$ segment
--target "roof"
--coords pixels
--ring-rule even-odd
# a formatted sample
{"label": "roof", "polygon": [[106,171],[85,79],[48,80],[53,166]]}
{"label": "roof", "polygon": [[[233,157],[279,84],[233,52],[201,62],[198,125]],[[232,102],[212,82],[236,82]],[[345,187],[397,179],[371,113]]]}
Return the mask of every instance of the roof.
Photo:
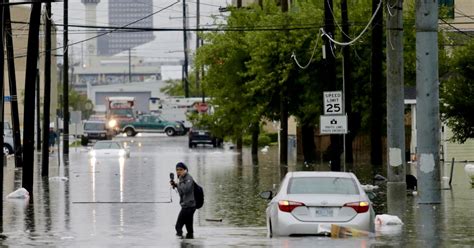
{"label": "roof", "polygon": [[354,174],[347,172],[341,172],[323,171],[298,171],[294,172],[290,172],[292,177],[335,177],[352,178],[352,175]]}

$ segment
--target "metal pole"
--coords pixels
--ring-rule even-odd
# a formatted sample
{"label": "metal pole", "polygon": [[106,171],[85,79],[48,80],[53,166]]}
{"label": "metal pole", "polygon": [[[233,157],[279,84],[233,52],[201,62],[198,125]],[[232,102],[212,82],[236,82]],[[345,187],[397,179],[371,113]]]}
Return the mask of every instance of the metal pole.
{"label": "metal pole", "polygon": [[43,132],[42,155],[42,176],[46,178],[49,174],[49,138],[50,134],[49,130],[50,120],[51,90],[51,14],[51,2],[46,3],[45,34],[45,43],[44,76],[44,88],[43,123]]}
{"label": "metal pole", "polygon": [[25,81],[25,89],[24,104],[24,132],[23,136],[24,146],[23,152],[24,166],[22,176],[22,185],[30,194],[31,197],[33,193],[33,184],[34,176],[33,178],[34,166],[34,135],[35,97],[36,85],[35,81],[37,76],[37,66],[39,51],[39,33],[41,14],[41,3],[32,3],[32,8],[30,18],[28,41]]}
{"label": "metal pole", "polygon": [[428,1],[416,1],[416,81],[417,103],[417,155],[418,161],[417,172],[418,178],[419,200],[419,204],[436,204],[441,202],[439,153],[440,145],[439,92],[438,63],[438,0]]}
{"label": "metal pole", "polygon": [[451,166],[450,178],[449,183],[450,189],[451,187],[452,182],[454,167],[455,159],[453,156]]}
{"label": "metal pole", "polygon": [[188,98],[189,96],[189,91],[188,72],[188,53],[187,34],[187,29],[186,4],[186,0],[183,0],[183,36],[184,56],[183,75],[183,81],[184,85],[185,97]]}
{"label": "metal pole", "polygon": [[[345,64],[344,53],[342,53],[342,107],[343,113],[345,116],[347,115],[345,105]],[[346,135],[344,132],[343,137],[343,171],[346,172]]]}
{"label": "metal pole", "polygon": [[132,81],[131,66],[131,48],[129,48],[128,51],[128,61],[129,59],[128,63],[129,69],[128,78],[130,84]]}
{"label": "metal pole", "polygon": [[40,73],[39,69],[37,69],[36,86],[36,150],[39,151],[41,150],[41,114],[40,109],[41,103],[40,84]]}
{"label": "metal pole", "polygon": [[68,96],[69,94],[69,63],[68,58],[69,60],[68,51],[68,0],[64,0],[63,15],[64,23],[63,46],[63,64],[64,62],[63,69],[63,155],[69,155],[69,100]]}
{"label": "metal pole", "polygon": [[[196,28],[199,29],[200,23],[200,0],[197,0],[196,3]],[[196,80],[196,90],[199,90],[200,86],[200,68],[197,66],[195,66],[195,70],[196,70],[195,74]],[[197,55],[197,52],[200,46],[200,40],[198,32],[196,32],[196,48],[195,55]]]}
{"label": "metal pole", "polygon": [[[387,15],[387,20],[386,24],[387,32],[386,42],[387,66],[387,152],[387,170],[388,180],[387,187],[388,189],[387,196],[389,204],[389,213],[395,214],[400,207],[395,205],[405,203],[406,193],[406,184],[405,180],[406,176],[405,141],[404,110],[404,104],[403,41],[403,0],[389,0],[387,4],[390,12]],[[391,212],[391,206],[394,206],[394,212]]]}
{"label": "metal pole", "polygon": [[[23,167],[22,150],[21,137],[19,119],[18,102],[16,80],[15,59],[13,47],[12,28],[11,23],[10,8],[8,7],[4,8],[5,30],[6,45],[7,57],[8,69],[9,87],[11,99],[10,106],[11,104],[11,117],[13,132],[13,138],[15,158],[15,167]],[[8,3],[8,0],[6,0],[5,3]]]}

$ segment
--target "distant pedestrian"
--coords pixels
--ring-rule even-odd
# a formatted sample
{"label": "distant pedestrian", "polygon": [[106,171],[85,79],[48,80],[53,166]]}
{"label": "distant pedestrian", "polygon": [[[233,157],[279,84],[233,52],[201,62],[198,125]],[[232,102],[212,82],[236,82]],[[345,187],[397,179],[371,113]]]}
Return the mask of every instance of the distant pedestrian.
{"label": "distant pedestrian", "polygon": [[50,153],[54,153],[54,150],[55,142],[58,136],[57,134],[52,127],[51,127],[49,131],[49,151]]}
{"label": "distant pedestrian", "polygon": [[170,181],[170,183],[173,188],[177,188],[180,198],[181,211],[179,213],[175,227],[176,231],[176,236],[183,238],[183,226],[186,226],[187,233],[186,236],[187,239],[194,239],[193,221],[193,217],[196,210],[196,204],[194,194],[194,181],[192,177],[188,172],[187,166],[184,163],[180,162],[176,166],[176,171],[178,179],[178,184],[173,180]]}

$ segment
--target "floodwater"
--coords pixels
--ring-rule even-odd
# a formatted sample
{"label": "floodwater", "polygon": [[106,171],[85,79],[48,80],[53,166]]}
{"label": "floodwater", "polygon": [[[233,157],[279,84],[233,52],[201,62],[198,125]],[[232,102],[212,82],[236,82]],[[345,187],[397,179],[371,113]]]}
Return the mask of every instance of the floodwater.
{"label": "floodwater", "polygon": [[[277,147],[271,147],[267,153],[260,152],[257,166],[246,149],[241,156],[231,148],[217,149],[211,147],[187,148],[187,137],[167,137],[159,135],[133,138],[117,138],[130,146],[131,158],[123,160],[116,158],[91,160],[85,148],[71,148],[68,165],[58,166],[55,156],[51,156],[50,177],[67,177],[68,181],[40,179],[38,165],[35,169],[35,187],[31,201],[5,199],[6,195],[21,186],[21,169],[14,168],[12,159],[8,159],[8,164],[5,168],[3,228],[0,244],[4,246],[73,247],[119,247],[142,246],[177,247],[246,247],[250,246],[269,247],[423,247],[466,247],[474,244],[474,193],[460,163],[455,166],[452,190],[442,190],[442,203],[437,205],[420,205],[416,203],[416,196],[407,196],[406,209],[401,217],[405,224],[400,227],[380,230],[371,238],[353,238],[335,239],[320,237],[292,237],[266,238],[265,215],[266,201],[257,196],[261,191],[277,189],[282,175],[285,171],[326,169],[327,165],[305,166],[292,163],[287,167],[281,168],[278,164]],[[180,240],[175,237],[174,224],[180,208],[178,194],[169,188],[169,173],[174,171],[174,165],[180,160],[188,165],[190,173],[205,190],[205,205],[195,214],[195,240]],[[386,213],[385,189],[383,183],[374,202],[378,213]],[[370,168],[366,166],[355,166],[354,170],[363,183],[372,183]],[[290,160],[294,160],[294,152],[290,152]]]}

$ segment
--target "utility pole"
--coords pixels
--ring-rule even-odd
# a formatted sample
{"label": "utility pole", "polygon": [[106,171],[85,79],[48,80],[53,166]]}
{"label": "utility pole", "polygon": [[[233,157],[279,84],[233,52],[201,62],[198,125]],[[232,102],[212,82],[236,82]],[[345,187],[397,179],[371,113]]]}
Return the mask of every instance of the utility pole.
{"label": "utility pole", "polygon": [[[287,91],[288,83],[286,80],[281,87],[280,92],[280,149],[280,165],[288,165],[288,106]],[[281,8],[282,12],[286,14],[288,11],[289,6],[288,5],[288,0],[281,0]],[[285,33],[288,35],[288,32]]]}
{"label": "utility pole", "polygon": [[40,71],[41,70],[37,69],[36,78],[36,82],[35,80],[36,86],[36,150],[39,151],[41,150],[41,115],[40,108],[41,104],[40,83]]}
{"label": "utility pole", "polygon": [[405,136],[404,113],[404,74],[403,51],[403,0],[388,0],[387,4],[389,12],[387,15],[386,30],[387,28],[386,45],[386,51],[387,57],[386,61],[387,67],[387,128],[387,171],[388,179],[387,188],[388,212],[391,214],[403,214],[406,196],[406,184],[405,179],[406,173],[405,150]]}
{"label": "utility pole", "polygon": [[[4,22],[7,57],[8,69],[9,87],[11,99],[10,106],[11,104],[11,117],[13,132],[13,138],[15,158],[15,167],[23,167],[22,150],[21,137],[20,130],[19,117],[18,104],[15,63],[13,44],[12,31],[10,10],[9,6],[4,7],[4,16],[5,24]],[[8,0],[3,1],[8,4]]]}
{"label": "utility pole", "polygon": [[68,40],[68,0],[64,0],[63,13],[64,24],[63,41],[63,155],[69,155],[69,97],[68,99],[69,93],[69,71]]}
{"label": "utility pole", "polygon": [[132,78],[131,69],[132,68],[131,63],[131,48],[129,48],[128,51],[128,61],[129,71],[128,80],[130,84],[132,82]]}
{"label": "utility pole", "polygon": [[[336,69],[335,58],[333,52],[332,45],[328,37],[324,36],[323,38],[325,46],[324,47],[326,56],[325,59],[325,82],[329,84],[329,90],[337,90],[336,79]],[[341,171],[341,161],[340,156],[342,152],[341,137],[340,135],[331,135],[330,138],[331,143],[328,149],[330,160],[331,171]],[[333,8],[333,0],[325,0],[324,2],[325,32],[332,37],[334,37],[334,18],[331,12]]]}
{"label": "utility pole", "polygon": [[[353,85],[351,73],[352,74],[350,46],[342,46],[343,60],[343,78],[345,87],[344,92],[344,111],[348,117],[348,126],[349,132],[346,136],[347,140],[345,143],[345,162],[352,164],[353,162],[353,154],[352,143],[355,136],[355,124],[357,120],[352,116],[352,83]],[[343,42],[350,42],[349,31],[349,24],[348,11],[347,0],[341,0],[341,8],[342,30],[343,31],[342,38]]]}
{"label": "utility pole", "polygon": [[[200,0],[197,0],[196,3],[196,27],[199,31],[200,23]],[[195,66],[195,70],[196,70],[195,74],[196,80],[196,89],[199,90],[200,86],[200,69],[196,64]],[[200,33],[196,32],[196,48],[195,55],[197,55],[197,52],[200,46],[200,41],[199,34]]]}
{"label": "utility pole", "polygon": [[52,15],[51,10],[51,3],[47,1],[46,6],[45,31],[45,55],[44,64],[44,88],[43,123],[43,129],[42,152],[42,166],[41,175],[44,177],[48,177],[49,173],[49,139],[50,131],[49,133],[50,116],[51,94],[51,19]]}
{"label": "utility pole", "polygon": [[25,89],[24,106],[24,130],[23,139],[24,143],[23,150],[23,154],[24,164],[22,176],[22,185],[30,194],[31,197],[33,193],[33,184],[34,176],[33,178],[34,166],[34,133],[35,99],[36,86],[35,82],[37,75],[37,61],[39,53],[39,32],[41,17],[41,2],[32,3],[29,25],[28,42],[26,65],[25,82]]}
{"label": "utility pole", "polygon": [[183,75],[184,90],[185,92],[185,97],[188,98],[189,96],[189,90],[188,71],[188,54],[187,29],[186,4],[186,0],[183,0],[183,35],[184,55]]}
{"label": "utility pole", "polygon": [[[0,8],[0,18],[1,32],[0,30],[1,37],[0,44],[1,48],[0,55],[0,97],[1,95],[0,104],[0,112],[1,116],[0,117],[3,125],[4,119],[4,62],[5,53],[4,46],[4,39],[5,31],[4,33],[5,21],[4,10],[10,6],[1,5]],[[0,230],[3,234],[3,196],[4,168],[6,159],[3,153],[0,163],[0,192],[2,192],[2,196],[0,200]],[[4,130],[2,130],[0,134],[0,141],[3,145],[4,141]],[[2,0],[2,3],[6,2]]]}
{"label": "utility pole", "polygon": [[419,204],[438,204],[441,202],[439,157],[440,141],[439,95],[438,60],[438,1],[417,1],[416,8],[416,83],[417,101],[416,108],[417,116],[416,120],[417,124],[417,147],[416,152],[418,163],[417,170],[418,180]]}
{"label": "utility pole", "polygon": [[375,12],[381,0],[372,0],[372,12],[375,16],[375,17],[372,23],[372,37],[371,72],[371,115],[370,119],[371,121],[371,129],[370,133],[371,143],[371,163],[373,167],[373,174],[381,173],[382,159],[382,127],[383,111],[382,94],[383,66],[382,68],[383,60],[383,12],[381,9],[375,14]]}

